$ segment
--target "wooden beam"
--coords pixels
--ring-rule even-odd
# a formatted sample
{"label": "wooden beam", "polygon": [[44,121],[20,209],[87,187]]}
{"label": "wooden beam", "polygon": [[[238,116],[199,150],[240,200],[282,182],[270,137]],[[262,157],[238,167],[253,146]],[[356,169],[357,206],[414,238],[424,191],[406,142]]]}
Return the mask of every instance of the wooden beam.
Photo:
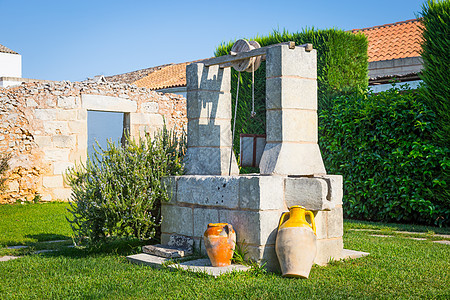
{"label": "wooden beam", "polygon": [[[288,45],[290,50],[295,48],[295,42],[289,41],[291,42],[286,42],[268,46],[255,49],[247,52],[243,52],[232,55],[226,55],[205,60],[198,62],[200,63],[204,63],[206,67],[214,65],[220,65],[221,68],[230,67],[233,62],[253,57],[262,55],[266,55],[267,49],[275,46],[284,45]],[[304,44],[299,47],[304,47],[308,51],[312,51],[312,44]]]}

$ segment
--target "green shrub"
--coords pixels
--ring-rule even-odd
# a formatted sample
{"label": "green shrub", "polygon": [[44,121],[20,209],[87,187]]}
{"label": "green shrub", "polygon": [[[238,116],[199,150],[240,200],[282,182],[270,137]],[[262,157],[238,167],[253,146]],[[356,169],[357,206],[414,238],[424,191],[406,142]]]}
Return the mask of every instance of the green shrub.
{"label": "green shrub", "polygon": [[5,184],[4,184],[7,179],[5,176],[5,174],[9,167],[8,164],[9,158],[10,160],[10,155],[8,154],[0,154],[0,192],[4,191],[6,187],[5,188]]}
{"label": "green shrub", "polygon": [[333,100],[331,108],[320,111],[319,140],[327,172],[331,174],[342,174],[344,178],[344,212],[346,217],[369,220],[405,222],[444,225],[449,225],[450,210],[449,193],[450,182],[447,175],[450,168],[450,148],[437,146],[432,143],[432,137],[436,127],[433,121],[435,116],[422,102],[418,92],[409,90],[404,91],[395,88],[378,94],[369,94],[340,96]]}
{"label": "green shrub", "polygon": [[[262,47],[288,41],[294,41],[297,45],[312,43],[317,52],[318,94],[319,110],[328,105],[330,99],[340,94],[366,89],[368,85],[368,73],[367,38],[361,34],[357,35],[339,30],[334,29],[322,30],[306,29],[302,32],[292,33],[275,31],[266,36],[250,38],[247,39],[257,41]],[[239,154],[239,133],[265,134],[266,119],[265,106],[266,82],[265,61],[255,73],[255,105],[256,117],[250,118],[252,103],[252,88],[251,73],[241,72],[241,78],[236,123],[236,133],[234,141],[234,149]],[[223,43],[214,51],[216,56],[228,55],[235,41]],[[233,113],[236,91],[238,73],[232,68],[231,90],[233,99]]]}
{"label": "green shrub", "polygon": [[449,54],[450,44],[450,1],[446,1],[428,1],[422,6],[421,19],[423,41],[421,55],[423,59],[424,67],[421,77],[425,84],[423,91],[423,99],[425,103],[436,115],[435,122],[437,126],[437,141],[443,145],[450,145],[450,97],[450,58]]}
{"label": "green shrub", "polygon": [[88,157],[86,164],[77,166],[67,172],[66,177],[67,183],[73,188],[69,211],[72,215],[69,221],[77,239],[81,241],[86,238],[89,243],[100,241],[106,241],[108,237],[135,237],[141,239],[153,238],[160,223],[160,202],[168,200],[169,196],[163,183],[162,178],[169,175],[180,175],[183,171],[182,158],[185,152],[184,136],[179,138],[164,128],[153,140],[148,135],[138,140],[127,139],[126,146],[119,146],[109,141],[106,150],[100,148],[92,157]]}

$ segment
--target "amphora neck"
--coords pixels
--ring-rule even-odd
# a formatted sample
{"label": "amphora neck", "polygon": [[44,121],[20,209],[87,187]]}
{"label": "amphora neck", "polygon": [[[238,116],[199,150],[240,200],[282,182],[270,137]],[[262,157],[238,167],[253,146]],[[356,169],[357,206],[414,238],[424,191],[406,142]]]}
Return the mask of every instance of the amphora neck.
{"label": "amphora neck", "polygon": [[306,222],[305,215],[305,210],[303,207],[297,206],[294,206],[290,207],[290,219],[299,220],[301,220]]}

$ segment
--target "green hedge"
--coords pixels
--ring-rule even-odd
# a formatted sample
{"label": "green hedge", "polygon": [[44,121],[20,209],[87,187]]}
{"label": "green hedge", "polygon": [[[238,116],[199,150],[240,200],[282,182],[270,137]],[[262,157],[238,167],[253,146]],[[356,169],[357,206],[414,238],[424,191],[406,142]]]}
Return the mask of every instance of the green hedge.
{"label": "green hedge", "polygon": [[[298,45],[311,42],[317,51],[318,71],[318,96],[319,108],[326,107],[328,100],[337,95],[349,92],[366,89],[368,84],[367,70],[368,66],[367,49],[367,38],[361,34],[357,35],[339,30],[334,29],[322,30],[306,29],[302,32],[292,33],[275,31],[267,36],[248,38],[246,39],[258,41],[262,47],[288,41],[293,41]],[[239,153],[239,133],[246,133],[265,134],[265,128],[265,64],[264,61],[255,73],[255,105],[256,117],[250,118],[252,104],[251,73],[241,73],[238,109],[236,121],[236,134],[234,142],[234,150]],[[215,50],[216,57],[229,54],[234,41],[223,43]],[[232,69],[232,77],[233,113],[236,93],[237,79],[237,72]]]}
{"label": "green hedge", "polygon": [[450,183],[446,174],[450,168],[450,148],[434,146],[432,137],[437,127],[433,121],[435,117],[433,112],[424,105],[418,91],[401,91],[397,89],[393,89],[377,94],[369,94],[340,96],[333,100],[330,108],[322,110],[319,114],[320,124],[319,132],[321,149],[328,173],[344,175],[344,212],[346,217],[369,220],[419,223],[449,226],[450,204],[448,191]]}
{"label": "green hedge", "polygon": [[438,126],[437,135],[437,140],[444,145],[450,144],[450,59],[449,51],[450,47],[450,1],[427,1],[423,6],[421,16],[421,20],[423,32],[423,40],[421,56],[424,62],[424,68],[421,77],[425,84],[423,91],[423,98],[426,105],[432,109],[436,115],[435,121]]}

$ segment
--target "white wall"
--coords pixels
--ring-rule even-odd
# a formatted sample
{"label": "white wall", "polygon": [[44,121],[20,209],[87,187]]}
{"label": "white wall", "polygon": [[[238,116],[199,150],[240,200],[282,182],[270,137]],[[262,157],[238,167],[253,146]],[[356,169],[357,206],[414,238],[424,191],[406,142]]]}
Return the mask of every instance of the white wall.
{"label": "white wall", "polygon": [[402,85],[403,87],[406,83],[411,89],[417,89],[419,86],[423,81],[421,80],[414,80],[416,81],[412,81],[396,83],[392,84],[393,83],[386,84],[382,84],[369,86],[369,88],[372,92],[377,93],[388,90],[395,86],[396,87],[402,89]]}
{"label": "white wall", "polygon": [[21,78],[22,76],[22,66],[21,55],[17,54],[4,53],[0,53],[0,77],[16,77]]}

